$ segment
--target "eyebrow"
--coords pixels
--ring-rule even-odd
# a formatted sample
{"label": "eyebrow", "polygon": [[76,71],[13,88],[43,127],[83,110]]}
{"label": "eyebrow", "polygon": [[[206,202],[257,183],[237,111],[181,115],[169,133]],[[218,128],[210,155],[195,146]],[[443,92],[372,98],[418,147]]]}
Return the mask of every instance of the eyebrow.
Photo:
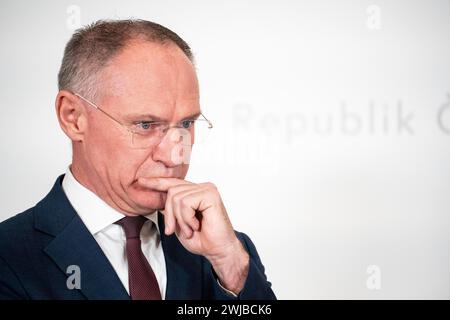
{"label": "eyebrow", "polygon": [[[167,122],[165,119],[154,115],[148,114],[141,114],[135,113],[137,114],[129,114],[124,116],[125,119],[130,120],[145,120],[163,122]],[[201,114],[201,112],[197,112],[190,115],[184,117],[179,121],[190,119],[194,119],[198,118]]]}

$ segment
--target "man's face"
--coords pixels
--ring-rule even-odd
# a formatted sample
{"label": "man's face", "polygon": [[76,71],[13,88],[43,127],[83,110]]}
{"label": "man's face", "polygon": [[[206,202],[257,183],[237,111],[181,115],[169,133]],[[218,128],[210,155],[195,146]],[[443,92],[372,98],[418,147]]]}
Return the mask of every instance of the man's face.
{"label": "man's face", "polygon": [[[160,120],[175,124],[200,112],[198,83],[195,71],[191,62],[179,48],[173,45],[164,45],[146,42],[132,42],[119,55],[113,58],[101,74],[99,87],[100,97],[96,102],[98,106],[124,124],[133,124],[141,121]],[[154,210],[164,208],[166,194],[157,191],[145,189],[138,184],[138,179],[142,177],[173,177],[184,179],[189,165],[175,161],[172,153],[176,144],[170,137],[175,129],[170,129],[168,134],[146,149],[137,149],[132,146],[131,133],[93,107],[88,112],[88,128],[83,141],[83,149],[86,165],[92,174],[89,178],[97,194],[111,202],[123,212],[144,214]]]}

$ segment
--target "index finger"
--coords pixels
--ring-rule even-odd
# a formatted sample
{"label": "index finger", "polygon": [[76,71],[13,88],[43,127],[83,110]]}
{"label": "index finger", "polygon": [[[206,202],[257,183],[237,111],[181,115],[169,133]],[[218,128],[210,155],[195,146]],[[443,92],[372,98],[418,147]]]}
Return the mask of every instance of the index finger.
{"label": "index finger", "polygon": [[188,185],[193,183],[188,182],[188,181],[176,178],[139,178],[138,182],[143,186],[154,190],[166,192],[172,187],[183,185]]}

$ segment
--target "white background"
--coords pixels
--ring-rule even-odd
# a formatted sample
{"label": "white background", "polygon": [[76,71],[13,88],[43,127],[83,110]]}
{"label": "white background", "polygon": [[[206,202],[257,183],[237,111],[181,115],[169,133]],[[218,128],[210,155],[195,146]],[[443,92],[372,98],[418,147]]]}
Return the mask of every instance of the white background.
{"label": "white background", "polygon": [[[326,298],[450,298],[450,196],[450,1],[237,1],[132,1],[0,1],[0,133],[1,221],[32,206],[45,195],[70,162],[70,143],[59,128],[54,111],[54,100],[57,93],[56,78],[64,47],[75,27],[103,18],[142,18],[160,23],[174,30],[190,44],[196,56],[204,112],[215,124],[214,132],[202,148],[196,146],[188,178],[194,182],[211,181],[218,186],[235,228],[248,234],[256,244],[275,292],[281,299]],[[366,272],[374,264],[377,273]],[[380,283],[375,289],[369,283]]]}

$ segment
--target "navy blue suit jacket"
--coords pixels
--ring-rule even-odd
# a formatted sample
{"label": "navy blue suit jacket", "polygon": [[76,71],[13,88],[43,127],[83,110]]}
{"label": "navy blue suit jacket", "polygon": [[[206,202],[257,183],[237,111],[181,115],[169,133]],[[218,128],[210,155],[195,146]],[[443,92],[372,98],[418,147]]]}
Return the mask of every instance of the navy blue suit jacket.
{"label": "navy blue suit jacket", "polygon": [[[131,299],[111,265],[99,246],[69,202],[61,186],[63,175],[58,178],[49,194],[34,207],[5,221],[0,224],[0,299]],[[184,248],[175,236],[166,236],[162,231],[161,238],[166,263],[167,277],[166,299],[232,299],[218,285],[212,267],[204,257],[192,254]],[[248,276],[245,285],[238,298],[243,299],[276,299],[267,280],[262,263],[252,242],[245,234],[236,233],[250,255],[250,263]],[[68,267],[72,265],[80,266],[80,289],[69,289],[66,283],[72,272]],[[163,216],[159,214],[160,230],[164,230]]]}

